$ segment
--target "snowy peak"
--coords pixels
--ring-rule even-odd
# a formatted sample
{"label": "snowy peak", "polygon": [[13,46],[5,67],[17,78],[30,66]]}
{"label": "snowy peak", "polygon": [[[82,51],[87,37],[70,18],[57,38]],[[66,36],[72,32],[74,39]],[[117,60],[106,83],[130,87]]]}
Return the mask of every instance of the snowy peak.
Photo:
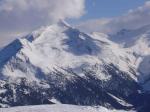
{"label": "snowy peak", "polygon": [[63,30],[71,28],[71,26],[69,24],[62,20],[61,20],[55,24],[49,26],[43,27],[42,27],[39,29],[35,31],[34,31],[30,34],[22,38],[26,39],[31,42],[35,40],[43,34],[47,32],[56,32],[63,31]]}
{"label": "snowy peak", "polygon": [[[130,76],[135,79],[135,76],[128,70],[132,67],[132,63],[129,63],[130,59],[132,59],[132,56],[128,55],[128,54],[125,50],[121,48],[116,44],[106,38],[105,39],[106,35],[98,34],[91,34],[93,35],[86,34],[74,28],[73,28],[63,21],[60,21],[59,23],[46,27],[44,27],[38,30],[33,32],[27,36],[16,40],[9,45],[4,48],[1,52],[1,60],[4,64],[0,68],[3,76],[28,77],[30,76],[30,79],[37,79],[37,76],[33,75],[37,72],[36,69],[40,69],[43,74],[48,74],[55,68],[71,68],[76,73],[81,76],[83,73],[82,69],[90,67],[95,65],[96,64],[103,65],[103,63],[112,64],[112,63],[123,71],[127,72],[132,75]],[[13,66],[18,64],[20,64],[19,68],[15,66]],[[23,70],[26,69],[25,71]]]}
{"label": "snowy peak", "polygon": [[73,28],[63,21],[61,21],[57,23],[57,24],[49,26],[45,28],[43,28],[34,32],[30,35],[24,38],[26,39],[36,46],[38,45],[36,44],[47,45],[51,45],[48,47],[52,48],[56,48],[61,49],[67,52],[74,53],[75,55],[86,54],[94,54],[100,50],[99,48],[100,47],[96,45],[96,39],[92,38],[91,36],[80,31],[74,28]]}

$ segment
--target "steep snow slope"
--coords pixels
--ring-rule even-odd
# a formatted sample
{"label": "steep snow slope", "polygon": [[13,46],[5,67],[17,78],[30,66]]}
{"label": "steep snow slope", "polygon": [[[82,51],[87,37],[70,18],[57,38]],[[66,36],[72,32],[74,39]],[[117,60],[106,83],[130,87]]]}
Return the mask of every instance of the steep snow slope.
{"label": "steep snow slope", "polygon": [[133,54],[136,59],[135,61],[134,59],[134,64],[137,71],[139,75],[138,80],[139,78],[139,82],[143,84],[143,86],[146,90],[150,90],[150,59],[150,25],[148,25],[141,28],[134,30],[123,30],[119,32],[115,35],[111,36],[111,38],[110,39],[120,44],[124,45],[125,48],[132,54]]}
{"label": "steep snow slope", "polygon": [[85,106],[81,106],[65,105],[60,105],[56,104],[58,105],[49,105],[33,106],[27,106],[29,107],[25,106],[23,107],[19,107],[4,109],[0,109],[0,112],[135,112],[133,111],[114,110],[110,110],[103,107],[95,107]]}

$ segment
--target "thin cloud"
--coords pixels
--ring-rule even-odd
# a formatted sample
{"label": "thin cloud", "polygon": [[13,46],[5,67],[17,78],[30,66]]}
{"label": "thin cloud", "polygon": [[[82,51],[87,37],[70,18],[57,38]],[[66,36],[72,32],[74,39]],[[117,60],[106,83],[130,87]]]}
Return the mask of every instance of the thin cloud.
{"label": "thin cloud", "polygon": [[90,20],[86,22],[84,22],[78,25],[77,27],[82,30],[85,31],[92,32],[97,31],[105,33],[115,33],[120,30],[123,29],[135,29],[141,27],[145,25],[149,25],[150,23],[150,1],[146,2],[143,6],[139,7],[136,9],[129,10],[127,13],[119,17],[112,18],[100,19],[94,20]]}
{"label": "thin cloud", "polygon": [[41,26],[51,24],[61,19],[72,18],[78,18],[84,14],[85,0],[0,0],[0,37],[2,38],[4,37],[2,37],[4,33],[6,34],[10,32],[14,32],[14,36],[17,32],[23,33],[24,32],[30,32],[30,31],[40,27]]}

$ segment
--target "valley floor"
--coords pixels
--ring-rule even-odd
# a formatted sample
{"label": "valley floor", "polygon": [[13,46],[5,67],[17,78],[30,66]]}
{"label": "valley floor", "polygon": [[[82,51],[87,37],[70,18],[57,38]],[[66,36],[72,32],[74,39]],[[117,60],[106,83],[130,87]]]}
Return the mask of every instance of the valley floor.
{"label": "valley floor", "polygon": [[109,110],[103,107],[98,107],[82,106],[67,105],[61,104],[56,104],[52,105],[48,105],[32,106],[26,106],[20,107],[6,108],[0,109],[0,112],[134,112],[136,111],[131,111],[115,110]]}

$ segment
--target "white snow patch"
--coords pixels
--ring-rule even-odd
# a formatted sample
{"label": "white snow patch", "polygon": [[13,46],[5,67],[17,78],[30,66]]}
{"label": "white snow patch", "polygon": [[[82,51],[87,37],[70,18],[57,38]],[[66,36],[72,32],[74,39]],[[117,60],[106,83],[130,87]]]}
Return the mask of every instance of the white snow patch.
{"label": "white snow patch", "polygon": [[119,99],[119,98],[115,96],[110,93],[108,93],[110,96],[117,100],[117,102],[124,106],[128,107],[132,107],[133,105],[130,104],[121,99]]}
{"label": "white snow patch", "polygon": [[136,112],[134,111],[130,111],[118,110],[110,109],[110,110],[103,107],[98,107],[82,106],[66,105],[60,104],[56,104],[58,105],[48,105],[34,106],[30,106],[18,107],[12,108],[0,109],[0,112]]}

